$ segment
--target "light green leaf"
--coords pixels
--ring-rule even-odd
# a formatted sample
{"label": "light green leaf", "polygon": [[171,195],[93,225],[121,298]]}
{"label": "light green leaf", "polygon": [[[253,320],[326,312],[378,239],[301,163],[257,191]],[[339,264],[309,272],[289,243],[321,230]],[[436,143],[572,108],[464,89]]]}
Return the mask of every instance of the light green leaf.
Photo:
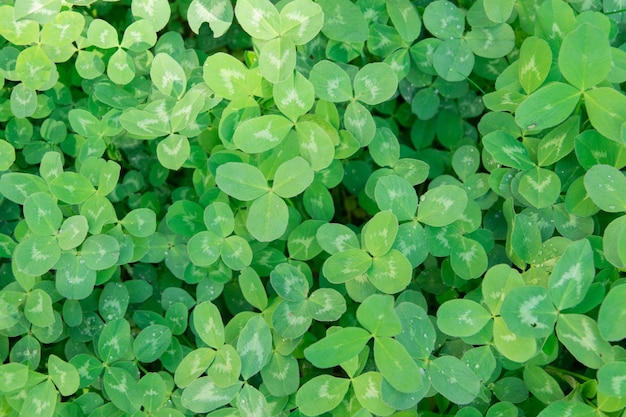
{"label": "light green leaf", "polygon": [[416,39],[418,38],[421,32],[422,24],[419,14],[415,6],[408,0],[392,0],[386,2],[386,10],[394,26],[404,41],[410,44]]}
{"label": "light green leaf", "polygon": [[313,181],[314,177],[314,173],[307,161],[303,158],[298,156],[282,163],[277,169],[274,176],[274,180],[272,186],[272,191],[282,198],[292,198],[303,192]]}
{"label": "light green leaf", "polygon": [[487,323],[492,317],[481,305],[473,301],[465,299],[454,299],[445,302],[437,309],[437,325],[445,334],[455,337],[466,337],[471,336],[479,332]]}
{"label": "light green leaf", "polygon": [[534,163],[531,161],[528,149],[512,135],[502,130],[496,130],[485,135],[482,141],[487,152],[498,162],[503,165],[512,167],[521,170],[526,170],[534,167]]}
{"label": "light green leaf", "polygon": [[264,384],[272,396],[287,396],[293,394],[298,388],[300,384],[300,379],[298,362],[292,355],[284,356],[278,352],[274,352],[268,365],[261,370],[261,374]]}
{"label": "light green leaf", "polygon": [[380,294],[372,294],[361,303],[357,309],[356,316],[359,323],[375,337],[390,337],[395,336],[400,333],[402,329],[400,320],[394,309],[394,300],[392,296]]}
{"label": "light green leaf", "polygon": [[272,314],[272,326],[277,334],[286,339],[295,339],[301,337],[309,328],[312,322],[312,318],[308,312],[306,299],[298,302],[281,301]]}
{"label": "light green leaf", "polygon": [[580,118],[577,116],[573,116],[561,124],[556,127],[543,137],[539,144],[537,151],[538,166],[547,166],[552,164],[565,157],[574,149],[576,136],[579,134]]}
{"label": "light green leaf", "polygon": [[187,13],[187,18],[189,26],[195,34],[199,34],[202,23],[208,23],[212,31],[215,38],[220,37],[225,34],[232,24],[234,13],[232,3],[227,0],[193,0],[189,6]]}
{"label": "light green leaf", "polygon": [[308,296],[309,286],[308,282],[304,274],[296,267],[287,263],[283,263],[276,266],[272,271],[270,275],[270,283],[278,295],[286,301],[297,302],[305,300]]}
{"label": "light green leaf", "polygon": [[451,356],[442,356],[433,360],[430,364],[429,368],[430,380],[433,388],[449,400],[457,404],[466,404],[471,402],[478,396],[480,389],[480,382],[477,376],[458,358]]}
{"label": "light green leaf", "polygon": [[623,307],[623,301],[626,296],[626,286],[618,285],[610,290],[604,299],[600,307],[598,317],[598,325],[600,333],[603,339],[609,341],[618,341],[626,338],[626,328],[622,325],[626,316],[626,311]]}
{"label": "light green leaf", "polygon": [[324,24],[322,29],[322,33],[331,40],[350,43],[363,42],[367,40],[369,30],[367,22],[359,7],[355,4],[348,0],[319,0],[317,3],[322,7],[324,14]]}
{"label": "light green leaf", "polygon": [[526,93],[530,94],[543,84],[549,73],[552,63],[552,52],[548,43],[539,37],[532,36],[525,39],[520,49],[520,54],[518,67],[518,75],[519,81]]}
{"label": "light green leaf", "polygon": [[339,378],[329,375],[319,375],[308,381],[300,387],[296,395],[295,400],[299,410],[304,416],[318,416],[334,409],[343,401],[350,385],[350,379]]}
{"label": "light green leaf", "polygon": [[405,221],[413,219],[415,216],[418,204],[418,199],[413,186],[404,179],[396,175],[382,176],[377,182],[375,188],[375,200],[381,210],[389,210],[396,216],[399,221]]}
{"label": "light green leaf", "polygon": [[374,341],[374,356],[376,365],[386,381],[397,390],[404,393],[410,393],[415,392],[421,389],[424,383],[420,370],[407,351],[401,343],[390,337],[376,337]]}
{"label": "light green leaf", "polygon": [[398,230],[398,218],[390,211],[382,211],[377,213],[367,222],[363,228],[362,235],[363,246],[373,257],[381,256],[389,252],[395,240]]}
{"label": "light green leaf", "polygon": [[461,237],[453,241],[450,250],[450,260],[453,271],[464,279],[472,279],[480,277],[486,271],[488,264],[488,259],[487,254],[483,246],[475,240],[469,238]]}
{"label": "light green leaf", "polygon": [[41,417],[51,417],[54,415],[55,407],[57,403],[57,391],[51,380],[46,380],[28,390],[21,409],[18,416],[23,417],[34,416]]}
{"label": "light green leaf", "polygon": [[236,2],[235,9],[235,14],[240,25],[248,34],[254,38],[265,40],[270,40],[278,37],[281,29],[281,21],[279,13],[275,6],[268,0],[242,0]]}
{"label": "light green leaf", "polygon": [[247,215],[246,226],[251,235],[256,239],[263,242],[268,242],[280,238],[285,232],[288,225],[289,213],[287,205],[281,198],[272,192],[269,192],[256,199],[249,207]]}
{"label": "light green leaf", "polygon": [[613,166],[599,164],[591,167],[584,176],[584,183],[586,191],[593,202],[601,209],[607,212],[626,212],[626,178],[622,172]]}
{"label": "light green leaf", "polygon": [[237,127],[234,134],[233,139],[234,144],[242,151],[248,153],[259,153],[267,151],[274,148],[280,144],[290,131],[294,124],[288,119],[282,116],[276,115],[264,115],[243,121]]}
{"label": "light green leaf", "polygon": [[322,60],[315,65],[311,70],[309,78],[314,87],[316,95],[323,100],[334,102],[344,102],[349,100],[353,97],[352,90],[352,83],[349,76],[339,65],[327,60]]}
{"label": "light green leaf", "polygon": [[178,387],[185,388],[191,384],[195,380],[206,371],[213,361],[215,357],[215,351],[212,349],[204,347],[200,347],[191,351],[181,360],[174,373],[174,381]]}
{"label": "light green leaf", "polygon": [[134,17],[148,20],[152,23],[154,30],[158,32],[166,26],[170,19],[171,11],[169,2],[166,0],[133,0],[131,3],[131,10]]}
{"label": "light green leaf", "polygon": [[216,181],[219,188],[227,194],[237,199],[244,201],[249,201],[254,200],[267,193],[271,189],[267,186],[267,182],[262,172],[257,168],[249,164],[238,162],[228,162],[219,166],[216,173]]}
{"label": "light green leaf", "polygon": [[55,197],[64,202],[70,204],[78,204],[82,203],[95,193],[95,189],[89,180],[85,177],[77,173],[71,172],[63,172],[53,180],[50,183],[50,190]]}
{"label": "light green leaf", "polygon": [[618,397],[622,397],[626,396],[626,362],[620,361],[608,363],[599,369],[597,374],[598,384],[598,391],[599,391],[608,396]]}
{"label": "light green leaf", "polygon": [[311,41],[319,32],[323,28],[324,16],[322,8],[317,4],[310,0],[296,0],[286,4],[280,12],[281,23],[280,28],[281,36],[288,38],[296,45],[302,45]]}
{"label": "light green leaf", "polygon": [[[298,135],[300,154],[310,164],[312,169],[317,172],[326,168],[333,162],[335,154],[334,143],[326,130],[319,124],[313,121],[304,121],[296,123],[296,130]],[[310,96],[313,98],[313,94]]]}
{"label": "light green leaf", "polygon": [[221,254],[221,258],[225,265],[232,270],[238,271],[250,265],[253,257],[253,252],[247,240],[240,236],[229,236],[222,242],[220,254]]}
{"label": "light green leaf", "polygon": [[14,251],[13,255],[13,259],[19,271],[27,275],[34,276],[39,276],[44,274],[55,266],[61,256],[61,251],[56,240],[53,236],[36,236],[36,235],[19,242]]}
{"label": "light green leaf", "polygon": [[40,327],[46,327],[51,325],[54,321],[51,297],[44,291],[40,289],[33,289],[27,296],[24,307],[24,314],[27,320],[33,324]]}
{"label": "light green leaf", "polygon": [[13,363],[7,363],[0,365],[0,391],[5,393],[15,391],[20,389],[27,383],[29,370],[28,365],[21,363],[11,362]]}
{"label": "light green leaf", "polygon": [[187,79],[185,72],[181,65],[173,58],[169,55],[165,53],[158,53],[153,59],[150,70],[150,76],[154,85],[165,95],[170,95],[175,98],[180,98],[186,89]]}
{"label": "light green leaf", "polygon": [[331,288],[319,288],[310,295],[308,300],[307,307],[309,314],[317,321],[335,321],[339,319],[347,309],[346,302],[342,295],[338,291]]}
{"label": "light green leaf", "polygon": [[594,128],[603,135],[616,142],[625,143],[621,131],[624,120],[626,120],[626,98],[622,93],[612,88],[604,87],[603,86],[584,92],[585,106],[589,115],[589,119]]}
{"label": "light green leaf", "polygon": [[541,367],[532,365],[524,368],[523,375],[524,382],[532,394],[538,399],[545,404],[549,404],[564,399],[564,394],[557,381]]}
{"label": "light green leaf", "polygon": [[85,264],[81,257],[75,256],[66,264],[57,270],[55,282],[56,290],[64,297],[74,300],[80,300],[86,298],[92,293],[96,280],[96,271],[88,268]]}
{"label": "light green leaf", "polygon": [[146,208],[139,208],[130,211],[120,222],[128,232],[130,235],[137,237],[147,237],[153,234],[156,230],[156,215],[153,210]]}
{"label": "light green leaf", "polygon": [[107,367],[104,373],[103,382],[104,390],[114,405],[121,410],[130,413],[134,413],[139,410],[142,398],[142,394],[137,381],[133,378],[129,372],[124,369],[116,367]]}
{"label": "light green leaf", "polygon": [[101,317],[107,321],[115,320],[117,318],[123,318],[128,308],[130,297],[127,287],[118,282],[110,282],[105,285],[103,290],[100,294],[98,305],[98,310]]}
{"label": "light green leaf", "polygon": [[182,405],[194,413],[207,413],[216,409],[232,401],[241,389],[241,383],[237,383],[227,387],[218,387],[211,377],[200,377],[194,381],[184,389],[181,398]]}
{"label": "light green leaf", "polygon": [[558,60],[559,69],[565,79],[571,84],[581,90],[585,90],[599,83],[607,78],[611,69],[612,58],[609,40],[605,32],[595,25],[588,23],[583,23],[564,37],[559,53]]}
{"label": "light green leaf", "polygon": [[465,27],[465,17],[460,9],[451,2],[444,0],[437,0],[428,4],[423,13],[423,21],[424,25],[429,32],[440,39],[459,39],[463,35]]}
{"label": "light green leaf", "polygon": [[133,52],[142,52],[150,48],[155,45],[157,38],[152,22],[145,19],[141,19],[130,24],[124,31],[121,43],[122,47]]}
{"label": "light green leaf", "polygon": [[196,332],[203,342],[215,349],[220,348],[224,343],[225,339],[224,326],[219,309],[214,304],[209,301],[205,301],[195,306],[193,314],[193,322]]}
{"label": "light green leaf", "polygon": [[538,414],[538,417],[552,417],[568,415],[574,417],[593,417],[598,415],[598,410],[581,402],[566,400],[562,400],[550,404]]}
{"label": "light green leaf", "polygon": [[508,23],[501,23],[497,25],[488,27],[474,27],[470,32],[465,35],[465,39],[468,45],[476,56],[492,59],[504,57],[512,51],[515,46],[515,32]]}
{"label": "light green leaf", "polygon": [[219,52],[208,57],[203,64],[203,78],[211,90],[218,96],[230,99],[238,96],[245,95],[249,92],[249,87],[248,83],[250,78],[249,71],[243,63],[231,55]]}
{"label": "light green leaf", "polygon": [[535,338],[518,336],[508,328],[502,317],[494,317],[493,335],[494,345],[499,352],[506,358],[515,362],[523,363],[535,356],[537,349],[537,342]]}
{"label": "light green leaf", "polygon": [[4,173],[0,178],[0,193],[7,199],[18,204],[23,205],[27,198],[31,195],[38,192],[46,192],[48,187],[45,181],[41,177],[31,174],[19,172]]}
{"label": "light green leaf", "polygon": [[483,5],[484,11],[488,19],[496,23],[503,23],[507,21],[511,15],[513,11],[514,4],[514,0],[483,0]]}
{"label": "light green leaf", "polygon": [[37,110],[37,95],[35,90],[28,87],[23,83],[16,85],[11,92],[10,99],[10,109],[14,116],[18,118],[23,118],[30,117]]}
{"label": "light green leaf", "polygon": [[105,71],[106,67],[103,60],[96,52],[80,50],[77,55],[75,66],[77,72],[82,78],[90,80],[94,79],[102,75]]}
{"label": "light green leaf", "polygon": [[367,64],[361,68],[354,78],[354,90],[355,98],[366,104],[373,105],[379,104],[388,100],[393,96],[396,91],[398,82],[397,78],[389,65],[380,62]]}
{"label": "light green leaf", "polygon": [[169,328],[166,326],[158,324],[154,324],[145,328],[138,334],[133,343],[133,351],[136,359],[141,362],[148,363],[154,362],[163,355],[170,345],[172,338],[172,334]]}
{"label": "light green leaf", "polygon": [[15,21],[26,20],[33,20],[41,24],[44,24],[53,20],[59,12],[63,3],[59,0],[46,0],[42,1],[34,0],[18,0],[15,2],[14,17]]}
{"label": "light green leaf", "polygon": [[168,134],[169,130],[167,126],[167,122],[152,112],[131,108],[133,109],[126,110],[120,117],[120,123],[130,134],[135,135],[143,139],[153,139]]}
{"label": "light green leaf", "polygon": [[24,86],[34,90],[40,89],[48,84],[53,74],[55,65],[48,57],[44,50],[39,46],[31,46],[21,51],[18,56],[15,65],[15,70],[17,75],[24,85]]}
{"label": "light green leaf", "polygon": [[84,242],[81,249],[82,258],[88,268],[98,271],[109,268],[117,263],[120,255],[120,244],[114,237],[102,234],[96,234],[88,237]]}
{"label": "light green leaf", "polygon": [[287,80],[293,74],[296,64],[296,50],[292,41],[286,38],[280,37],[267,42],[261,49],[259,59],[259,68],[262,76],[272,83],[278,83]]}
{"label": "light green leaf", "polygon": [[431,226],[440,227],[450,224],[457,220],[463,213],[467,204],[468,198],[466,192],[458,186],[452,185],[444,185],[431,189],[421,196],[417,214],[417,219],[421,222]]}
{"label": "light green leaf", "polygon": [[280,111],[294,122],[302,115],[307,113],[312,107],[315,101],[315,91],[312,83],[299,72],[295,71],[288,75],[284,81],[273,84],[273,94],[276,105]]}
{"label": "light green leaf", "polygon": [[93,19],[90,24],[87,33],[87,38],[91,43],[99,48],[106,49],[113,48],[119,45],[117,31],[111,24],[104,20],[100,19]]}
{"label": "light green leaf", "polygon": [[359,241],[353,230],[342,224],[338,223],[329,223],[321,226],[316,233],[316,237],[321,247],[332,256],[347,249],[356,249],[360,251]]}
{"label": "light green leaf", "polygon": [[187,137],[177,134],[171,134],[162,140],[161,140],[157,146],[157,158],[163,167],[173,170],[179,170],[187,160],[190,154],[191,149],[189,141]]}
{"label": "light green leaf", "polygon": [[332,283],[343,283],[360,276],[366,273],[372,265],[372,257],[362,249],[352,248],[334,254],[324,262],[323,269],[324,276]]}
{"label": "light green leaf", "polygon": [[410,261],[398,250],[392,249],[381,256],[377,256],[373,258],[371,267],[367,272],[368,277],[370,282],[380,291],[387,294],[394,294],[406,289],[410,282],[412,277],[412,267]]}
{"label": "light green leaf", "polygon": [[586,315],[576,314],[561,314],[557,320],[556,331],[559,340],[576,359],[585,366],[594,369],[600,368],[606,363],[611,362],[614,354],[609,343],[602,339],[596,321]]}
{"label": "light green leaf", "polygon": [[65,46],[77,40],[81,34],[85,25],[85,19],[82,14],[72,11],[65,10],[67,11],[62,11],[55,15],[51,21],[43,25],[41,33],[42,44],[56,46]]}
{"label": "light green leaf", "polygon": [[207,374],[215,381],[217,386],[221,388],[226,388],[238,382],[242,366],[241,360],[239,355],[233,346],[229,344],[225,344],[215,351],[215,359],[209,368]]}
{"label": "light green leaf", "polygon": [[125,85],[131,82],[135,76],[135,63],[131,56],[123,49],[118,49],[110,58],[107,67],[107,74],[112,81],[117,84]]}
{"label": "light green leaf", "polygon": [[29,228],[34,234],[41,235],[54,235],[58,230],[63,219],[63,215],[61,211],[58,207],[53,197],[47,193],[39,192],[30,195],[24,203],[24,217]]}
{"label": "light green leaf", "polygon": [[0,29],[0,34],[10,42],[16,45],[29,45],[38,42],[40,33],[39,32],[39,23],[33,20],[22,20],[17,22],[14,16],[15,7],[7,4],[0,7],[0,19],[3,23]]}
{"label": "light green leaf", "polygon": [[356,101],[352,101],[348,105],[344,114],[344,123],[346,130],[353,134],[358,141],[361,147],[367,146],[374,138],[376,131],[376,124],[370,112],[363,105]]}
{"label": "light green leaf", "polygon": [[250,318],[241,331],[238,339],[236,348],[242,363],[241,375],[244,379],[248,379],[259,372],[268,363],[271,358],[272,350],[272,335],[269,327],[262,316],[256,315]]}
{"label": "light green leaf", "polygon": [[106,363],[110,364],[120,359],[130,351],[132,341],[130,325],[126,319],[122,317],[119,317],[107,323],[99,336],[97,345],[99,357]]}
{"label": "light green leaf", "polygon": [[69,396],[73,394],[78,390],[80,382],[80,377],[76,368],[71,364],[62,360],[58,356],[51,354],[48,359],[48,372],[52,381],[63,396]]}
{"label": "light green leaf", "polygon": [[305,358],[318,368],[331,368],[351,359],[361,351],[371,337],[370,332],[358,327],[349,327],[339,329],[325,336],[325,337],[310,345],[304,351]]}
{"label": "light green leaf", "polygon": [[539,167],[535,167],[520,174],[518,190],[521,195],[534,207],[539,209],[551,206],[556,202],[560,195],[561,189],[561,182],[557,174],[553,171]]}
{"label": "light green leaf", "polygon": [[204,224],[208,230],[219,236],[225,237],[229,235],[233,232],[235,223],[234,215],[232,210],[228,204],[221,202],[214,202],[206,207],[203,214]]}
{"label": "light green leaf", "polygon": [[514,219],[510,236],[510,246],[514,253],[523,261],[529,263],[533,263],[537,255],[541,248],[542,242],[541,231],[535,220],[531,216],[523,214],[517,214]]}
{"label": "light green leaf", "polygon": [[[455,39],[451,40],[444,40],[436,49],[433,56],[433,65],[438,75],[447,81],[454,82],[465,80],[471,74],[475,61],[475,57],[467,41],[460,39]],[[434,3],[446,3],[453,4],[444,0],[439,0]]]}
{"label": "light green leaf", "polygon": [[571,85],[559,82],[553,82],[538,89],[534,92],[520,104],[516,111],[515,118],[516,123],[523,129],[528,130],[539,130],[549,128],[558,125],[568,118],[580,100],[580,91]]}
{"label": "light green leaf", "polygon": [[541,338],[546,337],[553,333],[557,315],[557,312],[553,306],[547,291],[544,287],[534,286],[525,286],[523,287],[513,288],[504,298],[501,309],[501,315],[510,330],[517,335],[524,337],[528,337]]}
{"label": "light green leaf", "polygon": [[552,300],[557,308],[561,310],[573,307],[579,304],[585,297],[589,288],[595,277],[594,258],[592,249],[588,240],[584,239],[570,244],[557,262],[550,277],[549,284],[549,290]]}
{"label": "light green leaf", "polygon": [[239,285],[245,300],[253,306],[262,311],[267,307],[268,299],[264,286],[257,272],[252,267],[246,267],[241,272],[238,279]]}

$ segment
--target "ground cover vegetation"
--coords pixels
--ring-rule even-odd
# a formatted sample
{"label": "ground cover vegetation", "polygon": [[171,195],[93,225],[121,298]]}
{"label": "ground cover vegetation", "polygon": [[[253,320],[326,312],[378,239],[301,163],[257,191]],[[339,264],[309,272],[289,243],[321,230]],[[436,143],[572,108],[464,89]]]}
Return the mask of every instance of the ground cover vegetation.
{"label": "ground cover vegetation", "polygon": [[0,9],[0,347],[0,415],[26,417],[339,416],[578,417],[626,415],[626,287],[622,272],[626,266],[626,96],[626,11],[622,0],[437,0],[285,0],[273,3],[268,0],[121,0],[3,0]]}

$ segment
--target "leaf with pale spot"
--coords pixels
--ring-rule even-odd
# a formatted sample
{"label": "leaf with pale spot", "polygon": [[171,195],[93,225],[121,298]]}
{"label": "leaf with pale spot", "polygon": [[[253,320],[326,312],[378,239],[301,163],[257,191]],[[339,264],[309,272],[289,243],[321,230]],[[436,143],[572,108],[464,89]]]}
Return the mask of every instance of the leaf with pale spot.
{"label": "leaf with pale spot", "polygon": [[167,0],[133,0],[131,3],[131,10],[134,17],[149,20],[153,25],[155,31],[159,31],[165,27],[170,20],[171,12],[170,5]]}
{"label": "leaf with pale spot", "polygon": [[44,381],[28,390],[19,414],[20,417],[34,416],[41,417],[53,417],[57,401],[57,391],[53,383],[49,380],[44,380]]}
{"label": "leaf with pale spot", "polygon": [[595,277],[594,258],[593,251],[588,240],[584,239],[570,244],[557,262],[550,277],[548,289],[553,302],[558,309],[561,310],[574,307],[580,303],[585,297],[589,288]]}
{"label": "leaf with pale spot", "polygon": [[69,396],[73,394],[78,390],[80,382],[80,377],[75,366],[65,361],[52,353],[48,358],[48,372],[51,379],[56,386],[61,395],[65,396]]}
{"label": "leaf with pale spot", "polygon": [[461,217],[467,205],[468,198],[464,189],[454,185],[442,185],[428,191],[420,197],[420,202],[417,213],[417,219],[421,222],[430,226],[439,227],[445,226],[452,223]]}
{"label": "leaf with pale spot", "polygon": [[292,75],[296,65],[296,51],[295,46],[292,41],[287,38],[279,37],[266,42],[261,49],[259,57],[259,68],[262,76],[273,84],[287,80],[291,74]]}
{"label": "leaf with pale spot", "polygon": [[482,142],[486,151],[500,164],[522,170],[526,170],[534,167],[534,163],[531,161],[528,149],[516,138],[509,133],[503,130],[496,130],[489,133],[484,136]]}
{"label": "leaf with pale spot", "polygon": [[181,168],[189,156],[191,151],[191,147],[187,137],[177,134],[171,134],[159,142],[156,151],[159,162],[163,167],[173,170],[177,170]]}
{"label": "leaf with pale spot", "polygon": [[552,303],[547,290],[543,287],[537,286],[525,286],[523,287],[513,288],[504,298],[501,309],[501,315],[510,330],[517,335],[524,337],[544,338],[553,333],[557,316],[557,312]]}
{"label": "leaf with pale spot", "polygon": [[233,400],[241,388],[241,383],[236,383],[227,387],[218,387],[211,377],[199,377],[183,390],[181,398],[181,404],[186,408],[194,413],[208,413],[228,403]]}
{"label": "leaf with pale spot", "polygon": [[228,162],[221,165],[217,168],[216,178],[217,186],[227,194],[237,199],[244,201],[249,201],[254,200],[268,192],[269,188],[266,180],[262,172],[257,168],[251,165],[240,162]]}
{"label": "leaf with pale spot", "polygon": [[261,374],[264,384],[271,395],[281,397],[293,394],[298,388],[300,384],[300,378],[298,362],[292,355],[283,355],[278,352],[274,352],[268,365],[261,370]]}
{"label": "leaf with pale spot", "polygon": [[591,199],[598,207],[604,211],[614,213],[626,211],[626,178],[620,170],[610,165],[599,164],[591,167],[584,176],[584,183],[586,191]]}
{"label": "leaf with pale spot", "polygon": [[464,237],[460,237],[452,242],[450,250],[450,261],[453,271],[463,279],[472,279],[480,277],[486,271],[488,264],[488,259],[487,254],[483,246],[476,240]]}
{"label": "leaf with pale spot", "polygon": [[354,79],[354,93],[357,100],[370,105],[374,105],[379,104],[388,100],[393,96],[397,88],[398,81],[390,66],[384,63],[370,63],[362,67],[356,75]]}
{"label": "leaf with pale spot", "polygon": [[334,102],[344,102],[349,100],[353,97],[352,88],[352,83],[348,74],[340,66],[333,62],[326,60],[322,60],[313,67],[310,72],[309,79],[313,85],[317,96],[323,100]]}
{"label": "leaf with pale spot", "polygon": [[198,304],[194,309],[193,316],[193,323],[196,332],[203,342],[209,346],[216,349],[222,346],[225,340],[224,326],[219,309],[212,303],[209,300]]}
{"label": "leaf with pale spot", "polygon": [[142,393],[137,382],[126,369],[115,367],[107,367],[104,373],[103,382],[104,390],[111,401],[117,408],[128,413],[134,413],[138,411],[140,407],[142,398]]}
{"label": "leaf with pale spot", "polygon": [[548,43],[539,37],[532,36],[525,39],[521,46],[518,68],[518,75],[519,81],[526,93],[529,94],[536,90],[544,82],[548,75],[552,64],[552,51]]}
{"label": "leaf with pale spot", "polygon": [[150,76],[153,83],[163,94],[170,95],[175,98],[180,98],[186,89],[187,79],[184,70],[177,60],[176,60],[166,53],[158,53],[153,59],[150,69]]}
{"label": "leaf with pale spot", "polygon": [[273,192],[268,192],[255,200],[249,207],[246,222],[246,227],[252,236],[256,239],[263,242],[268,242],[277,239],[283,235],[287,229],[289,218],[289,211],[287,205],[284,200]]}
{"label": "leaf with pale spot", "polygon": [[318,416],[332,410],[342,402],[350,386],[350,380],[329,375],[319,375],[308,381],[300,387],[296,395],[295,400],[299,410],[304,416]]}
{"label": "leaf with pale spot", "polygon": [[212,31],[215,38],[220,37],[225,34],[232,24],[234,13],[232,3],[228,0],[193,0],[189,6],[187,14],[187,18],[189,26],[195,34],[199,34],[200,28],[203,23],[208,23]]}
{"label": "leaf with pale spot", "polygon": [[188,386],[207,370],[215,358],[215,351],[212,349],[204,347],[200,347],[191,351],[180,361],[174,373],[174,381],[178,387],[185,388]]}
{"label": "leaf with pale spot", "polygon": [[172,334],[170,329],[164,325],[154,324],[143,329],[137,336],[133,342],[133,351],[136,359],[141,362],[148,363],[154,362],[161,357],[169,347],[172,340]]}
{"label": "leaf with pale spot", "polygon": [[435,359],[430,363],[429,368],[430,380],[433,388],[449,400],[457,404],[466,404],[471,402],[478,396],[480,389],[480,382],[478,378],[471,369],[459,359],[452,356],[442,356]]}
{"label": "leaf with pale spot", "polygon": [[623,308],[623,303],[626,298],[626,286],[618,285],[611,289],[605,297],[600,307],[598,315],[598,325],[600,333],[604,340],[611,341],[618,341],[626,338],[626,328],[623,324],[626,319],[626,309]]}
{"label": "leaf with pale spot", "polygon": [[261,153],[272,149],[279,145],[291,130],[293,123],[288,119],[279,115],[265,115],[246,120],[237,125],[233,138],[234,144],[241,150],[246,153]]}
{"label": "leaf with pale spot", "polygon": [[491,315],[486,309],[476,302],[468,299],[455,299],[444,302],[437,311],[437,326],[446,334],[455,337],[466,337],[471,336],[479,332],[487,323],[491,319]]}
{"label": "leaf with pale spot", "polygon": [[557,320],[556,333],[559,340],[574,357],[578,361],[588,368],[597,369],[601,368],[604,364],[612,361],[614,356],[611,345],[601,337],[596,321],[586,315],[578,314],[561,314]]}
{"label": "leaf with pale spot", "polygon": [[312,107],[315,101],[315,92],[313,84],[299,72],[295,71],[288,76],[285,80],[273,85],[273,94],[276,105],[281,112],[295,122],[301,116],[309,111]]}
{"label": "leaf with pale spot", "polygon": [[541,130],[555,126],[566,120],[574,110],[580,99],[581,91],[568,84],[559,82],[553,82],[540,88],[535,91],[518,106],[515,115],[515,121],[522,129],[529,130]]}
{"label": "leaf with pale spot", "polygon": [[244,379],[248,379],[259,372],[268,363],[271,358],[272,348],[272,335],[269,327],[262,316],[256,315],[250,318],[241,331],[238,338],[236,348],[242,363],[241,375]]}
{"label": "leaf with pale spot", "polygon": [[268,0],[241,0],[236,2],[234,11],[238,21],[242,28],[252,37],[263,40],[270,40],[278,37],[281,29],[281,22],[279,13],[275,6]]}
{"label": "leaf with pale spot", "polygon": [[324,16],[322,8],[316,3],[310,0],[295,0],[286,4],[280,12],[281,24],[281,36],[287,37],[296,45],[302,45],[311,41],[319,32],[323,28]]}
{"label": "leaf with pale spot", "polygon": [[535,167],[524,172],[519,175],[519,180],[518,191],[523,198],[534,207],[539,209],[548,207],[556,203],[561,191],[561,182],[559,176],[553,171],[539,167]]}
{"label": "leaf with pale spot", "polygon": [[394,388],[399,391],[405,393],[410,393],[415,392],[421,389],[424,383],[420,370],[415,362],[401,343],[390,337],[376,337],[374,341],[374,357],[376,365],[386,381]]}
{"label": "leaf with pale spot", "polygon": [[99,357],[106,363],[110,364],[117,361],[123,357],[131,348],[132,339],[130,326],[127,320],[122,317],[119,317],[107,323],[98,337],[97,350]]}

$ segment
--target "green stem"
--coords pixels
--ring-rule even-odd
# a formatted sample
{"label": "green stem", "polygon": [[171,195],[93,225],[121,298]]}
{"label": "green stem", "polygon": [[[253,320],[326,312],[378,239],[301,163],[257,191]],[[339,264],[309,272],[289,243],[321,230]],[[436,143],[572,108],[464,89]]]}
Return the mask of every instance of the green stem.
{"label": "green stem", "polygon": [[570,376],[582,381],[588,381],[592,379],[592,378],[583,375],[575,372],[559,368],[552,366],[546,366],[544,369],[549,373],[559,377],[562,379],[567,380],[564,376]]}

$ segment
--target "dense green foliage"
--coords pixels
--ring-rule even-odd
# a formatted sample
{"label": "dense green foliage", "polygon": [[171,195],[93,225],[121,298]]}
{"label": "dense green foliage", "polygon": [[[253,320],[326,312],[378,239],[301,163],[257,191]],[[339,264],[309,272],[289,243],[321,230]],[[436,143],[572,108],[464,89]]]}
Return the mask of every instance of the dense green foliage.
{"label": "dense green foliage", "polygon": [[166,0],[4,0],[0,10],[0,417],[29,417],[335,416],[582,417],[626,415],[626,281],[620,276],[626,265],[626,95],[626,11],[621,0],[355,0],[183,0],[170,3]]}

